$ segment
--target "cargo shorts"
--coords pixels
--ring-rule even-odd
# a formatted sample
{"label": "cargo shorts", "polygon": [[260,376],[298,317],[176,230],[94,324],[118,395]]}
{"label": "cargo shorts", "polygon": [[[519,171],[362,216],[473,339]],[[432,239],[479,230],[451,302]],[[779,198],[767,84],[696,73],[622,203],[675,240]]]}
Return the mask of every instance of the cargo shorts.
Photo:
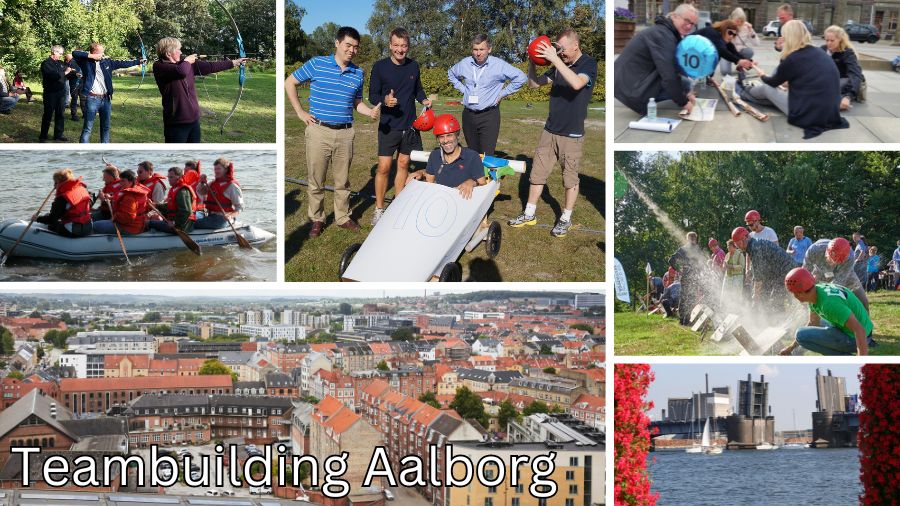
{"label": "cargo shorts", "polygon": [[567,190],[579,185],[579,176],[578,171],[583,151],[584,137],[571,137],[554,134],[543,129],[535,152],[534,161],[529,180],[532,185],[545,185],[555,165],[558,161],[562,169],[563,184]]}

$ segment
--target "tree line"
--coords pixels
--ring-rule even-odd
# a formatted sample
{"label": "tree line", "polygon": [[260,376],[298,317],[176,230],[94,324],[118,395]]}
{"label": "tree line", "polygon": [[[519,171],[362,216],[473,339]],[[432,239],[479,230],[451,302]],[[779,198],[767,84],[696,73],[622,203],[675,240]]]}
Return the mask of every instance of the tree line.
{"label": "tree line", "polygon": [[[47,58],[53,45],[62,45],[68,53],[74,49],[88,50],[91,41],[99,41],[105,46],[107,55],[116,59],[137,58],[141,56],[139,39],[143,39],[149,60],[156,60],[155,45],[160,38],[172,36],[181,39],[184,54],[205,54],[214,59],[237,56],[236,35],[228,15],[213,0],[5,0],[0,18],[0,64],[8,70],[21,71],[27,76],[38,76],[40,62]],[[272,61],[276,53],[275,35],[276,17],[276,4],[268,0],[222,0],[237,22],[249,57]]]}
{"label": "tree line", "polygon": [[[812,240],[842,236],[849,239],[853,231],[861,232],[869,246],[876,245],[885,265],[900,238],[900,152],[817,151],[801,152],[780,151],[776,152],[714,152],[664,153],[618,152],[615,158],[616,168],[637,185],[684,231],[697,231],[703,249],[710,238],[716,238],[723,247],[735,227],[744,225],[744,213],[754,208],[762,214],[763,224],[775,229],[782,247],[786,247],[796,225],[801,225]],[[616,201],[615,212],[616,241],[615,256],[622,264],[632,288],[643,289],[646,263],[650,263],[656,277],[666,271],[666,260],[683,242],[683,238],[672,237],[630,185],[625,195]]]}

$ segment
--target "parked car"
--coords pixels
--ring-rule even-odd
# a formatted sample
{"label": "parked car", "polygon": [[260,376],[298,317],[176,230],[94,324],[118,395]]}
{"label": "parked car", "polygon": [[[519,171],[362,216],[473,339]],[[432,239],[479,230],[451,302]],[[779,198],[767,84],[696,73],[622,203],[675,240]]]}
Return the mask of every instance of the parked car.
{"label": "parked car", "polygon": [[208,496],[218,496],[220,495],[218,491],[217,490],[209,489],[211,490],[207,490],[205,494]]}
{"label": "parked car", "polygon": [[866,42],[874,44],[880,40],[880,33],[877,27],[867,24],[862,24],[855,23],[851,24],[847,24],[844,28],[848,35],[851,41]]}
{"label": "parked car", "polygon": [[394,494],[389,490],[387,489],[385,489],[383,490],[385,498],[389,501],[393,501],[395,498]]}
{"label": "parked car", "polygon": [[271,487],[250,487],[250,493],[259,495],[262,494],[270,494],[273,492],[272,491]]}
{"label": "parked car", "polygon": [[763,28],[762,32],[764,36],[777,36],[780,25],[780,21],[776,20],[772,20]]}

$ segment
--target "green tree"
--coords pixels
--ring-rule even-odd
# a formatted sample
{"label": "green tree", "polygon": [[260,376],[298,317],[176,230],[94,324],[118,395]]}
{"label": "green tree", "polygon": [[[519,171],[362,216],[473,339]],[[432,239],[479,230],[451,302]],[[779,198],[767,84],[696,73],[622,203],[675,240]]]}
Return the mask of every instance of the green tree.
{"label": "green tree", "polygon": [[550,410],[547,404],[540,400],[534,400],[528,405],[523,409],[522,416],[528,416],[532,414],[539,413],[548,413]]}
{"label": "green tree", "polygon": [[390,369],[389,365],[387,364],[385,360],[381,360],[376,366],[376,370],[377,369],[381,371],[389,371]]}
{"label": "green tree", "polygon": [[42,318],[42,314],[40,311],[36,310],[34,310],[28,315],[30,319],[31,318]]}
{"label": "green tree", "polygon": [[63,323],[67,325],[71,325],[77,322],[72,318],[71,314],[67,312],[62,312],[59,318]]}
{"label": "green tree", "polygon": [[36,355],[38,359],[39,360],[43,359],[45,355],[45,352],[42,346],[38,346],[36,351]]}
{"label": "green tree", "polygon": [[500,428],[501,431],[506,431],[509,423],[520,418],[520,415],[514,405],[507,399],[500,403],[498,416]]}
{"label": "green tree", "polygon": [[161,325],[152,325],[147,328],[147,333],[153,335],[159,336],[160,335],[171,335],[171,325],[159,324]]}
{"label": "green tree", "polygon": [[351,304],[345,302],[341,302],[339,306],[339,313],[343,315],[351,315],[353,311],[352,306]]}
{"label": "green tree", "polygon": [[403,326],[395,330],[391,334],[391,339],[399,341],[412,341],[417,339],[416,335],[413,331],[412,327]]}
{"label": "green tree", "polygon": [[308,37],[302,28],[302,20],[306,13],[305,9],[294,1],[291,0],[285,3],[284,23],[285,41],[285,63],[289,64],[301,61],[303,51],[308,42]]}
{"label": "green tree", "polygon": [[545,373],[554,375],[558,373],[557,372],[556,368],[555,368],[551,366],[544,368],[543,371]]}
{"label": "green tree", "polygon": [[307,43],[301,52],[300,60],[306,61],[315,56],[323,56],[333,54],[335,50],[335,36],[340,26],[333,22],[327,22],[315,28],[307,37]]}
{"label": "green tree", "polygon": [[543,355],[548,355],[553,354],[552,350],[550,346],[546,344],[542,344],[540,347],[540,354]]}
{"label": "green tree", "polygon": [[12,355],[15,351],[14,337],[9,330],[2,326],[0,326],[0,349],[3,355]]}
{"label": "green tree", "polygon": [[217,359],[207,359],[202,365],[198,373],[200,375],[229,375],[232,377],[232,381],[237,381],[237,373],[233,371],[227,366]]}
{"label": "green tree", "polygon": [[440,409],[441,407],[440,403],[436,398],[435,392],[431,391],[427,391],[419,396],[418,400],[431,406],[435,408]]}
{"label": "green tree", "polygon": [[154,311],[145,313],[140,322],[150,323],[161,322],[162,320],[161,313]]}
{"label": "green tree", "polygon": [[485,429],[490,423],[481,398],[466,387],[463,386],[458,388],[453,400],[450,404],[450,408],[454,409],[459,415],[465,419],[476,419]]}
{"label": "green tree", "polygon": [[13,370],[8,373],[6,377],[9,378],[21,380],[24,379],[24,375],[21,371]]}
{"label": "green tree", "polygon": [[570,324],[569,328],[578,330],[582,330],[589,333],[593,334],[594,330],[593,326],[590,325],[585,323],[576,323],[571,325]]}
{"label": "green tree", "polygon": [[311,404],[318,404],[320,401],[320,399],[312,395],[307,395],[300,398],[301,401],[304,402]]}

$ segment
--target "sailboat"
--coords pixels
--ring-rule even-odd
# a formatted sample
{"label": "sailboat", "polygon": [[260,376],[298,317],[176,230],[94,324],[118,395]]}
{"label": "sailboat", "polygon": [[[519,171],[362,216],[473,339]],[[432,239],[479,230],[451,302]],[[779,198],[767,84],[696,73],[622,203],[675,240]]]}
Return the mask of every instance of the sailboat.
{"label": "sailboat", "polygon": [[759,450],[774,450],[779,448],[778,446],[768,442],[763,442],[757,445],[756,444],[756,449]]}
{"label": "sailboat", "polygon": [[699,454],[701,453],[709,455],[720,454],[724,451],[722,448],[711,444],[709,424],[711,420],[707,417],[703,432],[700,446],[694,446],[686,450],[686,453]]}

